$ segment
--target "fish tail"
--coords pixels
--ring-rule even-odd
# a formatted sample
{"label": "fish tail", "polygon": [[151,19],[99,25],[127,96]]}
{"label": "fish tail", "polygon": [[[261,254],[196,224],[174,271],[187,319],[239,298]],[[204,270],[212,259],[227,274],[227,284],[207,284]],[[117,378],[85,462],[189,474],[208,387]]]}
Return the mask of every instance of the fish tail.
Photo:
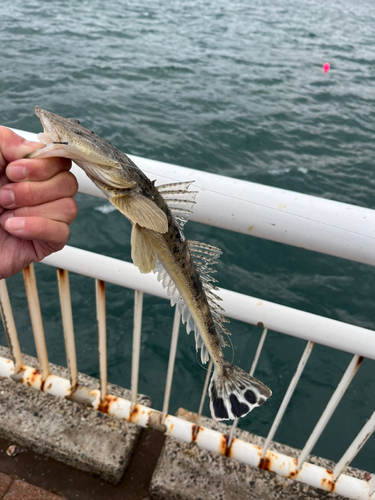
{"label": "fish tail", "polygon": [[209,390],[211,415],[214,420],[224,420],[233,419],[245,416],[254,408],[262,405],[272,394],[271,390],[261,382],[250,375],[238,367],[225,360],[221,365],[215,366],[215,370],[210,383]]}

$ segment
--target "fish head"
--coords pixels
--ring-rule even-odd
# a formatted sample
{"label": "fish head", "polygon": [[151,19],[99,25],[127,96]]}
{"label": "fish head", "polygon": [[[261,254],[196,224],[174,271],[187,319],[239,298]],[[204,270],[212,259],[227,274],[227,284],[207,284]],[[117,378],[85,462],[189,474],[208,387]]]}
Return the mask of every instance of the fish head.
{"label": "fish head", "polygon": [[[78,120],[63,117],[42,109],[37,106],[35,112],[42,124],[44,132],[38,135],[39,140],[47,145],[45,148],[37,150],[28,157],[30,158],[41,157],[45,158],[49,157],[58,156],[69,158],[74,161],[89,162],[93,164],[107,166],[114,166],[118,163],[113,156],[113,147],[94,133],[81,126]],[[108,154],[110,148],[112,154]]]}

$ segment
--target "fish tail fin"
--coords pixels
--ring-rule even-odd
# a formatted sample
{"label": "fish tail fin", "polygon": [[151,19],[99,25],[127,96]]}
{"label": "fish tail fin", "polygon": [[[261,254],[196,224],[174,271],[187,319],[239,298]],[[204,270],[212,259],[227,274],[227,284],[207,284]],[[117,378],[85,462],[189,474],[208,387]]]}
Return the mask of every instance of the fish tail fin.
{"label": "fish tail fin", "polygon": [[262,405],[272,394],[271,390],[260,381],[254,378],[240,368],[226,361],[222,366],[216,367],[209,386],[210,406],[211,415],[214,420],[224,420],[233,419],[245,416],[254,408]]}

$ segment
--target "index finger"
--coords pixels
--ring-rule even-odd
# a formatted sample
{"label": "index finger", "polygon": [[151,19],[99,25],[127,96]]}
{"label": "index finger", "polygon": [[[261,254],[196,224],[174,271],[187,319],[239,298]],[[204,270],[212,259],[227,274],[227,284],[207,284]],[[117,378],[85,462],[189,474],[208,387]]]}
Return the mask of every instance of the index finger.
{"label": "index finger", "polygon": [[28,141],[9,129],[5,127],[0,126],[0,171],[4,169],[8,163],[18,159],[22,158],[31,152],[44,147],[44,144],[38,142]]}
{"label": "index finger", "polygon": [[13,182],[18,182],[26,180],[31,181],[41,181],[50,179],[58,173],[65,170],[69,170],[71,166],[71,160],[66,158],[54,157],[53,158],[43,159],[35,158],[37,159],[23,159],[14,161],[7,166],[6,171],[7,178]]}

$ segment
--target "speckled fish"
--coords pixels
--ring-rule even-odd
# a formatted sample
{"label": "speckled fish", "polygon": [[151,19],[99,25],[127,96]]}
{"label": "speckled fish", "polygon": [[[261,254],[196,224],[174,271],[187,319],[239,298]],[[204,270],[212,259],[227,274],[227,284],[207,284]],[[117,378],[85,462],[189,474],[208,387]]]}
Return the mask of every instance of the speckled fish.
{"label": "speckled fish", "polygon": [[200,349],[202,362],[206,363],[211,357],[214,365],[214,371],[209,388],[211,416],[218,421],[245,416],[254,408],[262,405],[271,395],[270,389],[241,369],[227,361],[221,349],[228,344],[225,338],[229,332],[222,323],[229,321],[222,315],[223,310],[217,302],[220,298],[213,291],[218,289],[213,285],[212,267],[222,252],[217,247],[199,242],[184,240],[183,227],[192,211],[197,192],[187,190],[193,182],[181,182],[156,186],[126,155],[92,132],[83,128],[77,120],[64,118],[36,107],[35,111],[45,129],[38,137],[46,146],[30,154],[29,158],[67,157],[74,161],[105,194],[109,200],[132,224],[131,243],[131,254],[134,263],[143,274],[154,271],[169,295],[172,306],[176,305],[188,332],[195,331],[196,350]]}

